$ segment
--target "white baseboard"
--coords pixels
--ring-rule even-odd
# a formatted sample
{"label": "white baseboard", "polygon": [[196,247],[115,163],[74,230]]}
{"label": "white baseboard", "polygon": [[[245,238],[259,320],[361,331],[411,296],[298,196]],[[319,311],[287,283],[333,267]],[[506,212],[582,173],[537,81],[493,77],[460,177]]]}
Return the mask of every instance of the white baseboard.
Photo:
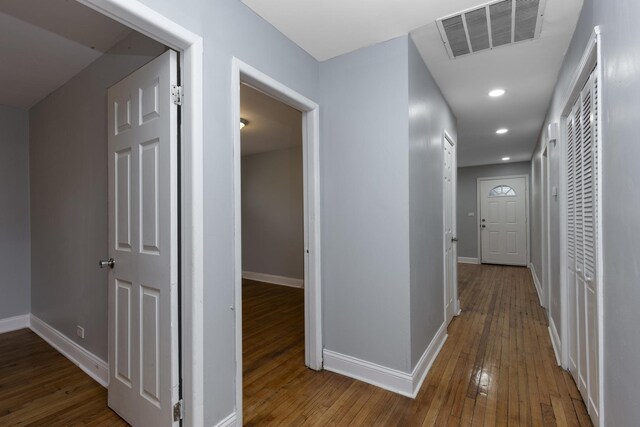
{"label": "white baseboard", "polygon": [[458,263],[469,264],[480,264],[480,262],[478,258],[464,257],[458,257]]}
{"label": "white baseboard", "polygon": [[237,424],[237,416],[236,412],[233,412],[215,425],[215,427],[235,427]]}
{"label": "white baseboard", "polygon": [[22,329],[29,328],[29,321],[30,317],[29,313],[24,315],[15,316],[7,318],[0,319],[0,334],[13,331]]}
{"label": "white baseboard", "polygon": [[561,360],[559,349],[560,349],[561,344],[558,332],[552,317],[549,315],[549,326],[548,328],[553,348],[557,363],[560,367],[562,365]]}
{"label": "white baseboard", "polygon": [[304,281],[301,279],[290,278],[282,276],[260,273],[243,271],[242,276],[245,279],[258,281],[267,283],[280,285],[297,288],[304,288]]}
{"label": "white baseboard", "polygon": [[448,336],[447,333],[447,327],[446,323],[443,323],[415,367],[412,374],[413,384],[412,398],[416,397],[424,381],[436,358],[443,346]]}
{"label": "white baseboard", "polygon": [[534,263],[530,263],[528,266],[531,272],[534,283],[538,295],[540,306],[545,307],[543,302],[542,293],[541,283],[537,275],[537,273],[533,264]]}
{"label": "white baseboard", "polygon": [[109,379],[109,375],[108,364],[73,341],[51,326],[32,314],[30,317],[30,326],[32,330],[64,356],[79,367],[102,386],[107,387]]}
{"label": "white baseboard", "polygon": [[407,373],[325,349],[323,351],[324,369],[350,377],[376,386],[411,398],[415,398],[425,378],[447,337],[445,324],[443,324],[434,338],[423,354],[412,373]]}

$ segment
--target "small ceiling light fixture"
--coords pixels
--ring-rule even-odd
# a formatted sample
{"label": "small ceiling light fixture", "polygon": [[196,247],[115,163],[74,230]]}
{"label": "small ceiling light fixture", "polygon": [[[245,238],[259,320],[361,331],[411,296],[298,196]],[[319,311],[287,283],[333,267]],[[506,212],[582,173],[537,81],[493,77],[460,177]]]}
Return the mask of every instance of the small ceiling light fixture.
{"label": "small ceiling light fixture", "polygon": [[490,97],[495,98],[503,96],[506,92],[504,89],[497,89],[490,91],[489,94]]}
{"label": "small ceiling light fixture", "polygon": [[509,132],[509,130],[505,128],[501,128],[503,129],[499,129],[495,132],[500,135],[505,134]]}
{"label": "small ceiling light fixture", "polygon": [[509,161],[510,159],[510,157],[504,157],[503,156],[502,161]]}
{"label": "small ceiling light fixture", "polygon": [[249,124],[249,121],[247,119],[241,118],[240,119],[240,129],[242,129]]}

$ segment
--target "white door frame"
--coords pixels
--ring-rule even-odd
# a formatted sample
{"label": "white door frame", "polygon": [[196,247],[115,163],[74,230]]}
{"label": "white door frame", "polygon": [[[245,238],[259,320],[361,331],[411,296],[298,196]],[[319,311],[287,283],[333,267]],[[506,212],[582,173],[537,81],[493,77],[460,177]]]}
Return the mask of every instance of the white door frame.
{"label": "white door frame", "polygon": [[321,255],[320,206],[319,105],[251,66],[234,57],[232,63],[231,124],[234,130],[233,136],[234,168],[234,246],[236,350],[236,412],[238,419],[238,425],[242,425],[242,395],[243,391],[242,368],[242,298],[241,173],[240,98],[240,83],[246,83],[274,98],[302,112],[303,130],[303,166],[304,192],[305,266],[304,270],[305,318],[305,364],[313,370],[322,370]]}
{"label": "white door frame", "polygon": [[[547,311],[548,317],[551,306],[550,277],[550,259],[549,255],[550,241],[550,181],[549,166],[550,146],[545,139],[541,152],[541,175],[540,179],[541,193],[541,225],[542,243],[541,241],[542,253],[541,259],[542,265],[542,280],[543,292],[541,304]],[[546,187],[543,185],[546,181]],[[547,155],[543,155],[546,151]]]}
{"label": "white door frame", "polygon": [[[454,306],[454,316],[460,315],[461,307],[458,294],[458,278],[457,267],[458,263],[457,248],[457,158],[457,145],[455,140],[447,130],[444,130],[442,144],[442,164],[445,165],[445,144],[450,143],[453,149],[452,162],[452,218],[452,235],[456,240],[452,242],[453,270],[453,276],[452,278],[454,286],[453,292]],[[446,216],[446,196],[443,189],[443,231],[446,223],[445,214]],[[443,253],[445,256],[443,260],[444,271],[446,272],[446,246],[445,233],[443,233]],[[445,321],[447,320],[446,305],[446,288],[447,284],[445,279],[444,299],[445,303]]]}
{"label": "white door frame", "polygon": [[75,0],[122,24],[164,44],[180,53],[180,67],[184,98],[182,106],[182,125],[180,138],[181,162],[180,182],[181,200],[180,206],[181,218],[181,265],[182,269],[181,284],[182,308],[182,396],[185,403],[185,417],[183,421],[186,426],[202,426],[204,402],[203,387],[204,368],[203,341],[203,223],[203,42],[201,37],[184,28],[137,0]]}
{"label": "white door frame", "polygon": [[479,264],[482,264],[482,260],[481,219],[482,215],[481,208],[481,183],[484,181],[504,179],[525,178],[525,208],[526,216],[525,220],[526,236],[527,241],[526,242],[526,265],[528,266],[530,262],[530,212],[529,189],[529,175],[509,175],[507,176],[481,177],[477,178],[476,186],[477,188],[477,208],[476,212],[478,212],[477,219],[477,235]]}
{"label": "white door frame", "polygon": [[[561,134],[559,172],[559,180],[560,194],[567,195],[567,146],[568,136],[566,131],[568,118],[571,112],[572,108],[584,85],[588,80],[595,67],[598,81],[598,119],[597,123],[598,133],[598,146],[596,186],[602,190],[602,173],[603,121],[604,111],[602,107],[603,93],[603,79],[601,31],[597,25],[592,34],[563,101],[560,122]],[[601,427],[605,427],[604,370],[604,334],[603,305],[603,262],[602,229],[602,205],[600,197],[596,203],[597,217],[596,228],[598,237],[596,250],[597,254],[597,312],[598,346],[599,398],[600,405],[598,418],[595,424]],[[567,251],[567,202],[566,197],[560,197],[560,244],[561,328],[561,362],[564,369],[569,369],[569,331],[568,324],[569,304],[567,292],[567,260],[565,255]]]}

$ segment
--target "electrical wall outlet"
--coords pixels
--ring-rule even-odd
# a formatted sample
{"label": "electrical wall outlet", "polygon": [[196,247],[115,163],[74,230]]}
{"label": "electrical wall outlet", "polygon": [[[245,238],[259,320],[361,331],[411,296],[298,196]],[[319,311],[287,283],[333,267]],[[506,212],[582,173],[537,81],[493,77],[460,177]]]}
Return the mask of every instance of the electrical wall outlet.
{"label": "electrical wall outlet", "polygon": [[84,340],[85,335],[84,334],[84,328],[80,326],[77,326],[77,328],[76,333],[79,338]]}

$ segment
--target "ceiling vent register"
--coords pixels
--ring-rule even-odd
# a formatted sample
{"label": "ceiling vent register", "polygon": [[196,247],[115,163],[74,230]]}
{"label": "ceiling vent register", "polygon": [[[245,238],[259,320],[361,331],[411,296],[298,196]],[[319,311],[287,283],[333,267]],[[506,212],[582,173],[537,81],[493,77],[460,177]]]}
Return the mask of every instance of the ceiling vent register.
{"label": "ceiling vent register", "polygon": [[546,0],[499,0],[437,20],[437,24],[446,48],[451,59],[495,48],[525,41],[536,39],[540,36]]}

